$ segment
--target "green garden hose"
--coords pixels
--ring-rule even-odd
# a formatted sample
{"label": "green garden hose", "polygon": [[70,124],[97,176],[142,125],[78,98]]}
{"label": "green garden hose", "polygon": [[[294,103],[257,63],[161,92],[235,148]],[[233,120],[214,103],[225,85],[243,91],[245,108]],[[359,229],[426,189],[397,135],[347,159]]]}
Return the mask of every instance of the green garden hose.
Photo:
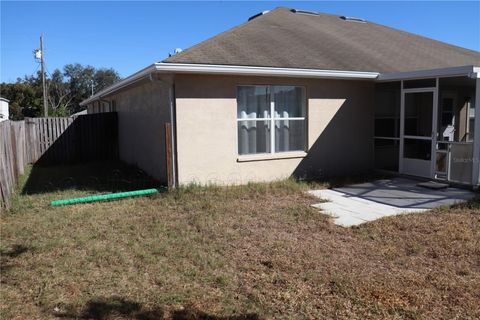
{"label": "green garden hose", "polygon": [[160,191],[157,189],[144,189],[146,190],[141,190],[125,192],[116,193],[99,195],[84,197],[59,200],[52,201],[50,204],[53,206],[67,205],[69,204],[84,203],[102,201],[116,199],[136,196],[140,196],[158,193]]}

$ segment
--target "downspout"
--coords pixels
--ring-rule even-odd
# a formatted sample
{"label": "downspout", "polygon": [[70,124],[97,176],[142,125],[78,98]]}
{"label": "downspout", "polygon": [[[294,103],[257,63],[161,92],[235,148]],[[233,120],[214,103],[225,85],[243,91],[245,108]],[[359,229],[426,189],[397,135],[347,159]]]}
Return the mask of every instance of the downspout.
{"label": "downspout", "polygon": [[110,111],[111,109],[111,101],[103,99],[102,99],[101,95],[98,100],[100,103],[107,103],[109,108]]}
{"label": "downspout", "polygon": [[176,156],[175,131],[175,123],[176,125],[174,113],[175,107],[175,101],[174,84],[172,83],[169,88],[169,97],[170,111],[171,133],[172,163],[172,169],[173,183],[172,187],[175,188],[177,187],[177,173]]}

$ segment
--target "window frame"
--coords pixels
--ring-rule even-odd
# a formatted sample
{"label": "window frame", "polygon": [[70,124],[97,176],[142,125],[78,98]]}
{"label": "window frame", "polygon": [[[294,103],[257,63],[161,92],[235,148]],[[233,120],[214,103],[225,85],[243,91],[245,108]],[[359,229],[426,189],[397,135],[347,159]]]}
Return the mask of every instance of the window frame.
{"label": "window frame", "polygon": [[[289,84],[267,84],[260,83],[256,84],[240,84],[236,85],[237,116],[236,119],[237,137],[236,141],[237,147],[237,154],[239,157],[246,158],[266,156],[269,158],[296,153],[305,155],[309,148],[308,141],[309,140],[308,133],[308,106],[307,89],[305,85]],[[270,152],[255,153],[249,154],[239,154],[239,147],[238,126],[239,122],[247,122],[250,121],[270,121]],[[241,87],[256,87],[258,86],[267,86],[269,91],[270,107],[269,111],[270,113],[270,117],[254,118],[238,118],[238,89]],[[304,121],[304,137],[305,135],[304,148],[301,150],[277,151],[275,149],[276,127],[274,122],[278,121],[286,121],[284,120],[300,121]],[[301,99],[304,106],[304,117],[275,117],[275,104],[273,90],[274,87],[285,87],[285,86],[301,88],[302,95]]]}

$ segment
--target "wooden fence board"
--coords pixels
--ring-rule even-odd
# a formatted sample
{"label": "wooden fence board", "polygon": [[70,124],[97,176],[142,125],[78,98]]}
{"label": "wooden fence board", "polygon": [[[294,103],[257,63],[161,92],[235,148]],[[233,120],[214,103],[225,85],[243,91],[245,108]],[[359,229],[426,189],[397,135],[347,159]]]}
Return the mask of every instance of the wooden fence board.
{"label": "wooden fence board", "polygon": [[10,199],[16,185],[19,175],[23,174],[26,162],[25,151],[24,122],[15,123],[10,121],[0,122],[0,211],[4,206],[8,207],[10,204]]}
{"label": "wooden fence board", "polygon": [[27,118],[23,121],[6,121],[0,122],[0,209],[10,206],[12,194],[15,190],[18,178],[23,173],[26,163],[36,163],[44,165],[66,164],[91,161],[106,160],[118,160],[118,140],[117,113],[111,113],[105,113],[66,118]]}

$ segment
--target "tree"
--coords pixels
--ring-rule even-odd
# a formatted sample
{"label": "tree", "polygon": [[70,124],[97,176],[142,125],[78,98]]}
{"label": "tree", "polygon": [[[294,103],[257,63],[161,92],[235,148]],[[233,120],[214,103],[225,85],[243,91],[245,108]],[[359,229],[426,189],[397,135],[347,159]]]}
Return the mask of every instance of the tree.
{"label": "tree", "polygon": [[97,70],[96,69],[94,76],[94,86],[95,92],[98,92],[104,89],[117,82],[121,79],[118,73],[114,69],[110,68],[111,69],[102,68]]}
{"label": "tree", "polygon": [[56,116],[65,116],[69,114],[71,103],[74,97],[72,95],[69,86],[64,82],[64,78],[62,72],[56,68],[52,74],[50,79],[47,81],[48,93],[49,114]]}
{"label": "tree", "polygon": [[[51,75],[47,74],[45,76],[47,88],[47,97],[49,108],[49,115],[54,116],[67,116],[83,109],[79,104],[84,100],[91,96],[93,84],[94,94],[120,80],[119,74],[113,69],[102,68],[96,69],[91,66],[84,66],[78,63],[65,65],[62,70],[56,69]],[[36,74],[17,79],[16,83],[2,83],[0,89],[1,96],[10,100],[10,112],[12,119],[19,120],[26,116],[31,117],[43,116],[43,92],[41,78],[41,71]]]}
{"label": "tree", "polygon": [[37,90],[37,88],[32,86],[28,83],[21,79],[17,79],[17,83],[4,83],[0,84],[0,95],[10,101],[9,105],[10,117],[13,120],[22,120],[25,116],[30,117],[41,116],[42,104],[42,91]]}
{"label": "tree", "polygon": [[104,68],[96,70],[93,66],[83,66],[77,63],[78,64],[70,64],[65,66],[63,74],[66,77],[73,99],[72,98],[73,113],[81,111],[80,102],[86,99],[92,95],[92,85],[93,87],[93,93],[98,92],[120,80],[119,74],[113,69],[106,69]]}
{"label": "tree", "polygon": [[75,64],[70,64],[66,65],[63,69],[63,74],[65,78],[65,81],[68,86],[72,96],[72,108],[71,112],[73,113],[81,111],[80,102],[89,97],[90,93],[91,82],[94,76],[95,70],[92,66],[83,66],[77,63]]}

